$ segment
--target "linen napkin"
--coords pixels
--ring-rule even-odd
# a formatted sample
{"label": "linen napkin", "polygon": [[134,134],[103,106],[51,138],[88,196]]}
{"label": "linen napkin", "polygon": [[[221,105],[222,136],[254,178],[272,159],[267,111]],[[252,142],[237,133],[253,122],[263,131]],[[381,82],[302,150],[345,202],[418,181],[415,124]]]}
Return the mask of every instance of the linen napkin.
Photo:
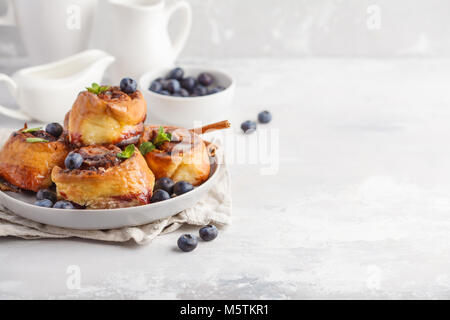
{"label": "linen napkin", "polygon": [[[70,229],[52,226],[39,223],[16,215],[7,209],[0,202],[0,237],[12,236],[27,239],[58,238],[67,238],[74,237],[95,240],[113,242],[122,242],[133,241],[138,244],[147,244],[160,234],[166,234],[176,230],[185,224],[198,226],[210,224],[221,226],[227,225],[231,223],[231,187],[228,169],[222,153],[219,151],[217,155],[223,164],[219,168],[218,176],[215,184],[204,198],[200,201],[192,208],[185,210],[174,216],[141,226],[107,230],[89,231]],[[11,129],[0,129],[0,145],[3,145],[13,130]],[[219,144],[216,140],[214,143]]]}

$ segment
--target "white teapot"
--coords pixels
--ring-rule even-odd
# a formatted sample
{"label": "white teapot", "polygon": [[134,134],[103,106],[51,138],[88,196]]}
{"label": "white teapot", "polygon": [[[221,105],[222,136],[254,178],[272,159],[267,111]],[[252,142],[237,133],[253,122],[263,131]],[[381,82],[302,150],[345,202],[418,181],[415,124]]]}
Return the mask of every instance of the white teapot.
{"label": "white teapot", "polygon": [[[184,0],[169,4],[162,0],[102,0],[99,5],[98,13],[94,26],[94,34],[91,46],[103,49],[116,57],[116,62],[111,68],[111,81],[117,83],[124,77],[130,77],[137,79],[144,73],[157,68],[172,66],[186,43],[191,28],[192,14],[190,5]],[[174,39],[170,39],[168,31],[168,24],[174,13],[179,9],[182,13],[181,29]]]}

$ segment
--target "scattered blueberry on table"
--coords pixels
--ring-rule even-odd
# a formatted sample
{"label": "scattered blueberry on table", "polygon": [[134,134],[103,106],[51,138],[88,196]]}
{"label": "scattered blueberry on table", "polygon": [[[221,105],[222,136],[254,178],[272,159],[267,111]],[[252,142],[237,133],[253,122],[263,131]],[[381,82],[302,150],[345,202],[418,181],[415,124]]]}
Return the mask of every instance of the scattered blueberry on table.
{"label": "scattered blueberry on table", "polygon": [[179,181],[174,185],[173,192],[178,196],[184,194],[193,190],[194,189],[193,185],[187,182],[183,181]]}
{"label": "scattered blueberry on table", "polygon": [[218,228],[213,225],[209,225],[200,229],[199,232],[200,237],[205,241],[211,241],[218,237]]}
{"label": "scattered blueberry on table", "polygon": [[165,177],[158,179],[155,183],[154,190],[162,190],[166,191],[169,195],[173,194],[174,185],[175,185],[174,181],[171,179],[167,177]]}
{"label": "scattered blueberry on table", "polygon": [[178,246],[182,251],[186,252],[190,252],[194,250],[197,246],[198,245],[198,241],[197,237],[191,234],[185,234],[181,236],[180,237],[177,242]]}
{"label": "scattered blueberry on table", "polygon": [[137,91],[137,82],[133,79],[129,78],[125,78],[121,80],[120,84],[120,88],[124,93],[131,94]]}
{"label": "scattered blueberry on table", "polygon": [[167,192],[163,190],[159,189],[155,191],[151,199],[151,203],[155,203],[163,201],[168,200],[171,198],[168,192]]}
{"label": "scattered blueberry on table", "polygon": [[51,200],[47,199],[43,199],[41,200],[37,200],[34,204],[34,205],[47,208],[52,208],[53,206],[53,202]]}
{"label": "scattered blueberry on table", "polygon": [[272,116],[270,112],[268,111],[264,111],[258,114],[258,121],[263,124],[267,124],[268,123],[272,120]]}
{"label": "scattered blueberry on table", "polygon": [[214,85],[215,79],[211,74],[206,72],[200,73],[197,77],[189,76],[184,77],[185,73],[183,69],[178,67],[170,71],[164,79],[160,77],[152,81],[149,87],[149,91],[164,95],[168,95],[176,97],[193,97],[204,96],[218,93],[226,89],[219,85]]}
{"label": "scattered blueberry on table", "polygon": [[71,152],[66,158],[65,161],[65,165],[67,169],[74,170],[80,168],[83,163],[84,160],[82,156],[78,153]]}
{"label": "scattered blueberry on table", "polygon": [[57,198],[56,193],[48,189],[42,189],[37,192],[36,197],[37,200],[49,200],[53,203],[52,204],[57,201]]}
{"label": "scattered blueberry on table", "polygon": [[249,120],[241,124],[241,128],[242,130],[245,134],[249,134],[255,132],[257,127],[257,126],[256,122]]}
{"label": "scattered blueberry on table", "polygon": [[45,130],[47,133],[57,138],[60,137],[63,132],[63,127],[58,123],[51,123],[47,125],[46,124]]}
{"label": "scattered blueberry on table", "polygon": [[70,202],[62,200],[63,201],[59,201],[54,204],[53,208],[60,209],[75,209],[74,205]]}

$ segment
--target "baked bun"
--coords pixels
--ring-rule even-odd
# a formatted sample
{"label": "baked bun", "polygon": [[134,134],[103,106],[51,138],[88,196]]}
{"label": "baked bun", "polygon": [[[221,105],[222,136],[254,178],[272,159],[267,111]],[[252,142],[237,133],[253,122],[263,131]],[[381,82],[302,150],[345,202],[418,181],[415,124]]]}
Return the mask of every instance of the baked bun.
{"label": "baked bun", "polygon": [[[13,132],[0,151],[0,177],[10,184],[19,188],[36,192],[41,189],[50,187],[52,185],[51,174],[53,167],[58,166],[62,166],[69,150],[62,138],[57,138],[42,130],[38,130],[31,132],[22,132],[28,129],[26,128]],[[40,142],[39,138],[46,141]]]}
{"label": "baked bun", "polygon": [[77,169],[71,170],[62,168],[56,165],[52,172],[52,179],[56,185],[58,198],[67,200],[89,209],[104,209],[129,207],[143,205],[150,203],[155,180],[154,175],[148,167],[143,157],[137,149],[132,145],[134,152],[130,158],[126,159],[122,159],[117,156],[122,150],[116,146],[111,145],[107,146],[89,146],[78,149],[72,152],[79,153],[83,158],[83,164]]}
{"label": "baked bun", "polygon": [[[151,151],[145,154],[145,160],[157,179],[168,177],[176,182],[181,181],[185,181],[190,183],[195,186],[199,185],[208,179],[210,172],[210,163],[207,149],[203,140],[200,136],[186,129],[172,126],[163,126],[164,132],[171,134],[171,141],[166,141]],[[150,142],[154,143],[161,126],[150,125],[145,127],[144,132],[140,140],[140,145],[145,142]]]}
{"label": "baked bun", "polygon": [[122,146],[128,145],[137,142],[143,131],[144,125],[143,124],[146,118],[147,106],[146,102],[141,92],[137,91],[131,94],[127,94],[121,91],[119,87],[112,87],[108,90],[99,94],[95,94],[88,91],[84,91],[79,94],[71,110],[66,116],[65,123],[65,127],[68,132],[69,141],[76,146],[101,145],[107,145],[112,144]]}

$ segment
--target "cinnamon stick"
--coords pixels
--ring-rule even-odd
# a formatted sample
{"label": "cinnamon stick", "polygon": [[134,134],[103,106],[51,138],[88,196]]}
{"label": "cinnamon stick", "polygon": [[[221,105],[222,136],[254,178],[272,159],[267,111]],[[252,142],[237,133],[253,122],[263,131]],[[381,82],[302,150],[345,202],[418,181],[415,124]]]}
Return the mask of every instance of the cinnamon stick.
{"label": "cinnamon stick", "polygon": [[197,134],[203,134],[207,132],[225,129],[229,128],[231,125],[231,123],[227,120],[225,120],[223,121],[207,125],[200,128],[192,129],[190,131]]}

